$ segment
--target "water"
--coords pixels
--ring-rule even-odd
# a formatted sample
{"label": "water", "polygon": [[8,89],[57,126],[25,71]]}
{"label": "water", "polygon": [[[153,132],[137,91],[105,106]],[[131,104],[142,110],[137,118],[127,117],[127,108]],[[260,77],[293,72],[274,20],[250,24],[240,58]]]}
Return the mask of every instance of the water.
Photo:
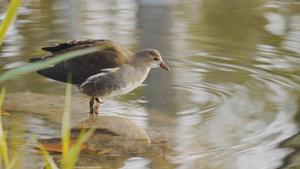
{"label": "water", "polygon": [[[111,103],[104,104],[102,108],[108,114],[126,117],[144,127],[155,126],[158,118],[163,117],[176,122],[168,127],[174,132],[174,149],[176,153],[165,162],[149,158],[133,157],[124,161],[122,168],[211,168],[264,169],[300,167],[300,163],[295,159],[299,158],[299,143],[284,147],[299,132],[300,60],[300,2],[291,0],[286,2],[276,1],[240,0],[167,1],[136,1],[132,0],[120,1],[70,1],[41,1],[25,0],[20,8],[18,19],[15,24],[9,31],[0,52],[0,72],[25,64],[29,58],[47,55],[38,49],[44,46],[52,45],[54,42],[80,38],[89,38],[98,39],[105,38],[113,40],[134,52],[144,48],[156,48],[163,56],[164,60],[171,69],[171,73],[160,69],[152,70],[143,85],[129,94],[119,97],[111,98]],[[5,118],[13,138],[36,134],[40,137],[50,138],[59,135],[59,126],[55,125],[46,117],[23,113],[21,122],[14,118]],[[48,80],[33,73],[8,82],[8,93],[27,91],[51,95],[64,95],[64,84]],[[0,5],[0,21],[4,16],[4,12],[8,2],[4,0]],[[12,124],[23,124],[25,129],[21,129]],[[84,96],[74,91],[74,95],[80,97]],[[37,160],[29,155],[28,159]],[[38,165],[44,165],[39,160]],[[25,162],[25,166],[31,166]]]}

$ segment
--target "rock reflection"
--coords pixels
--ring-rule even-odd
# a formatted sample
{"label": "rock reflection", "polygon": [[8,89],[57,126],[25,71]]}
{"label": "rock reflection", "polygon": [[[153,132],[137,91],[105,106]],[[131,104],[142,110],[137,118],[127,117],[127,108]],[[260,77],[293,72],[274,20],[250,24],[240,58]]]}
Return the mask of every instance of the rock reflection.
{"label": "rock reflection", "polygon": [[[113,116],[98,116],[100,117],[91,118],[74,125],[71,130],[71,140],[76,140],[80,133],[82,129],[86,130],[92,128],[96,129],[92,136],[86,141],[87,147],[84,151],[81,152],[80,157],[77,163],[76,167],[89,167],[87,168],[98,166],[96,167],[111,168],[119,168],[124,166],[125,161],[133,157],[142,157],[147,159],[157,161],[159,158],[159,161],[165,161],[163,166],[171,166],[171,163],[164,158],[172,151],[167,145],[166,141],[155,140],[151,142],[150,141],[147,134],[145,130],[129,120],[125,118]],[[62,139],[44,139],[38,141],[44,144],[59,143]],[[61,158],[61,154],[54,154],[55,161],[59,164]]]}
{"label": "rock reflection", "polygon": [[279,147],[282,148],[288,148],[292,149],[292,152],[286,156],[283,160],[283,164],[277,169],[294,168],[300,168],[300,159],[299,161],[300,155],[300,133],[298,133],[293,136],[282,142]]}

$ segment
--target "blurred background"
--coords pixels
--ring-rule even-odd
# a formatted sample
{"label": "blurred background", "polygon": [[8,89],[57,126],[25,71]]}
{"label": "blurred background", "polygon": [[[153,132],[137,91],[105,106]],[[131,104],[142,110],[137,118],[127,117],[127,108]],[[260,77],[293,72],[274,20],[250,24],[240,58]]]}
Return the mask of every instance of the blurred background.
{"label": "blurred background", "polygon": [[[150,158],[135,157],[125,160],[122,168],[148,169],[153,168],[174,168],[183,169],[187,168],[246,169],[300,168],[300,140],[294,144],[288,144],[295,139],[299,138],[300,112],[299,106],[300,82],[300,0],[281,1],[275,0],[122,0],[23,0],[16,22],[9,30],[0,51],[0,74],[10,69],[26,64],[29,58],[45,56],[48,54],[39,49],[45,46],[52,46],[56,42],[77,39],[110,39],[122,45],[131,51],[136,52],[144,48],[153,48],[159,50],[166,64],[170,67],[171,73],[160,69],[152,70],[142,86],[123,96],[111,98],[112,104],[104,104],[101,108],[106,114],[125,117],[144,127],[157,125],[155,119],[163,117],[168,121],[175,121],[169,127],[173,130],[175,154],[166,166]],[[6,119],[10,133],[10,139],[32,135],[44,136],[49,138],[56,136],[60,126],[51,123],[51,119],[20,112],[14,118]],[[25,92],[38,93],[55,96],[65,94],[65,84],[53,81],[33,73],[28,75],[18,77],[7,84],[8,93]],[[4,19],[9,0],[0,0],[0,22]],[[86,98],[88,102],[88,97],[80,93],[74,87],[73,96]],[[42,161],[35,161],[35,165],[43,165]],[[28,160],[26,166],[32,168]]]}

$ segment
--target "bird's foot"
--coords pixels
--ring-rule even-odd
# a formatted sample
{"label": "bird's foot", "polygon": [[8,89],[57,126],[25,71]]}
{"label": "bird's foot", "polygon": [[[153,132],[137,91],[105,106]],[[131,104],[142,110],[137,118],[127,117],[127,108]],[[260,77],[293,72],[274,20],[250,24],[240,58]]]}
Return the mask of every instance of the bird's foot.
{"label": "bird's foot", "polygon": [[99,112],[98,108],[94,108],[94,107],[90,109],[90,114],[98,114]]}
{"label": "bird's foot", "polygon": [[98,114],[99,110],[98,112],[98,107],[96,108],[97,107],[93,108],[94,113],[97,114]]}

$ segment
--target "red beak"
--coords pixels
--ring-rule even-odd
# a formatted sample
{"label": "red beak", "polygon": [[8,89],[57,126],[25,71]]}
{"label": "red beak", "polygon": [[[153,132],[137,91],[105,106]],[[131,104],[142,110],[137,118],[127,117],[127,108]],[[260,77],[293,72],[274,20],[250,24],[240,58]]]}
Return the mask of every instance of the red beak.
{"label": "red beak", "polygon": [[163,62],[161,60],[160,67],[168,71],[170,71],[169,67]]}

